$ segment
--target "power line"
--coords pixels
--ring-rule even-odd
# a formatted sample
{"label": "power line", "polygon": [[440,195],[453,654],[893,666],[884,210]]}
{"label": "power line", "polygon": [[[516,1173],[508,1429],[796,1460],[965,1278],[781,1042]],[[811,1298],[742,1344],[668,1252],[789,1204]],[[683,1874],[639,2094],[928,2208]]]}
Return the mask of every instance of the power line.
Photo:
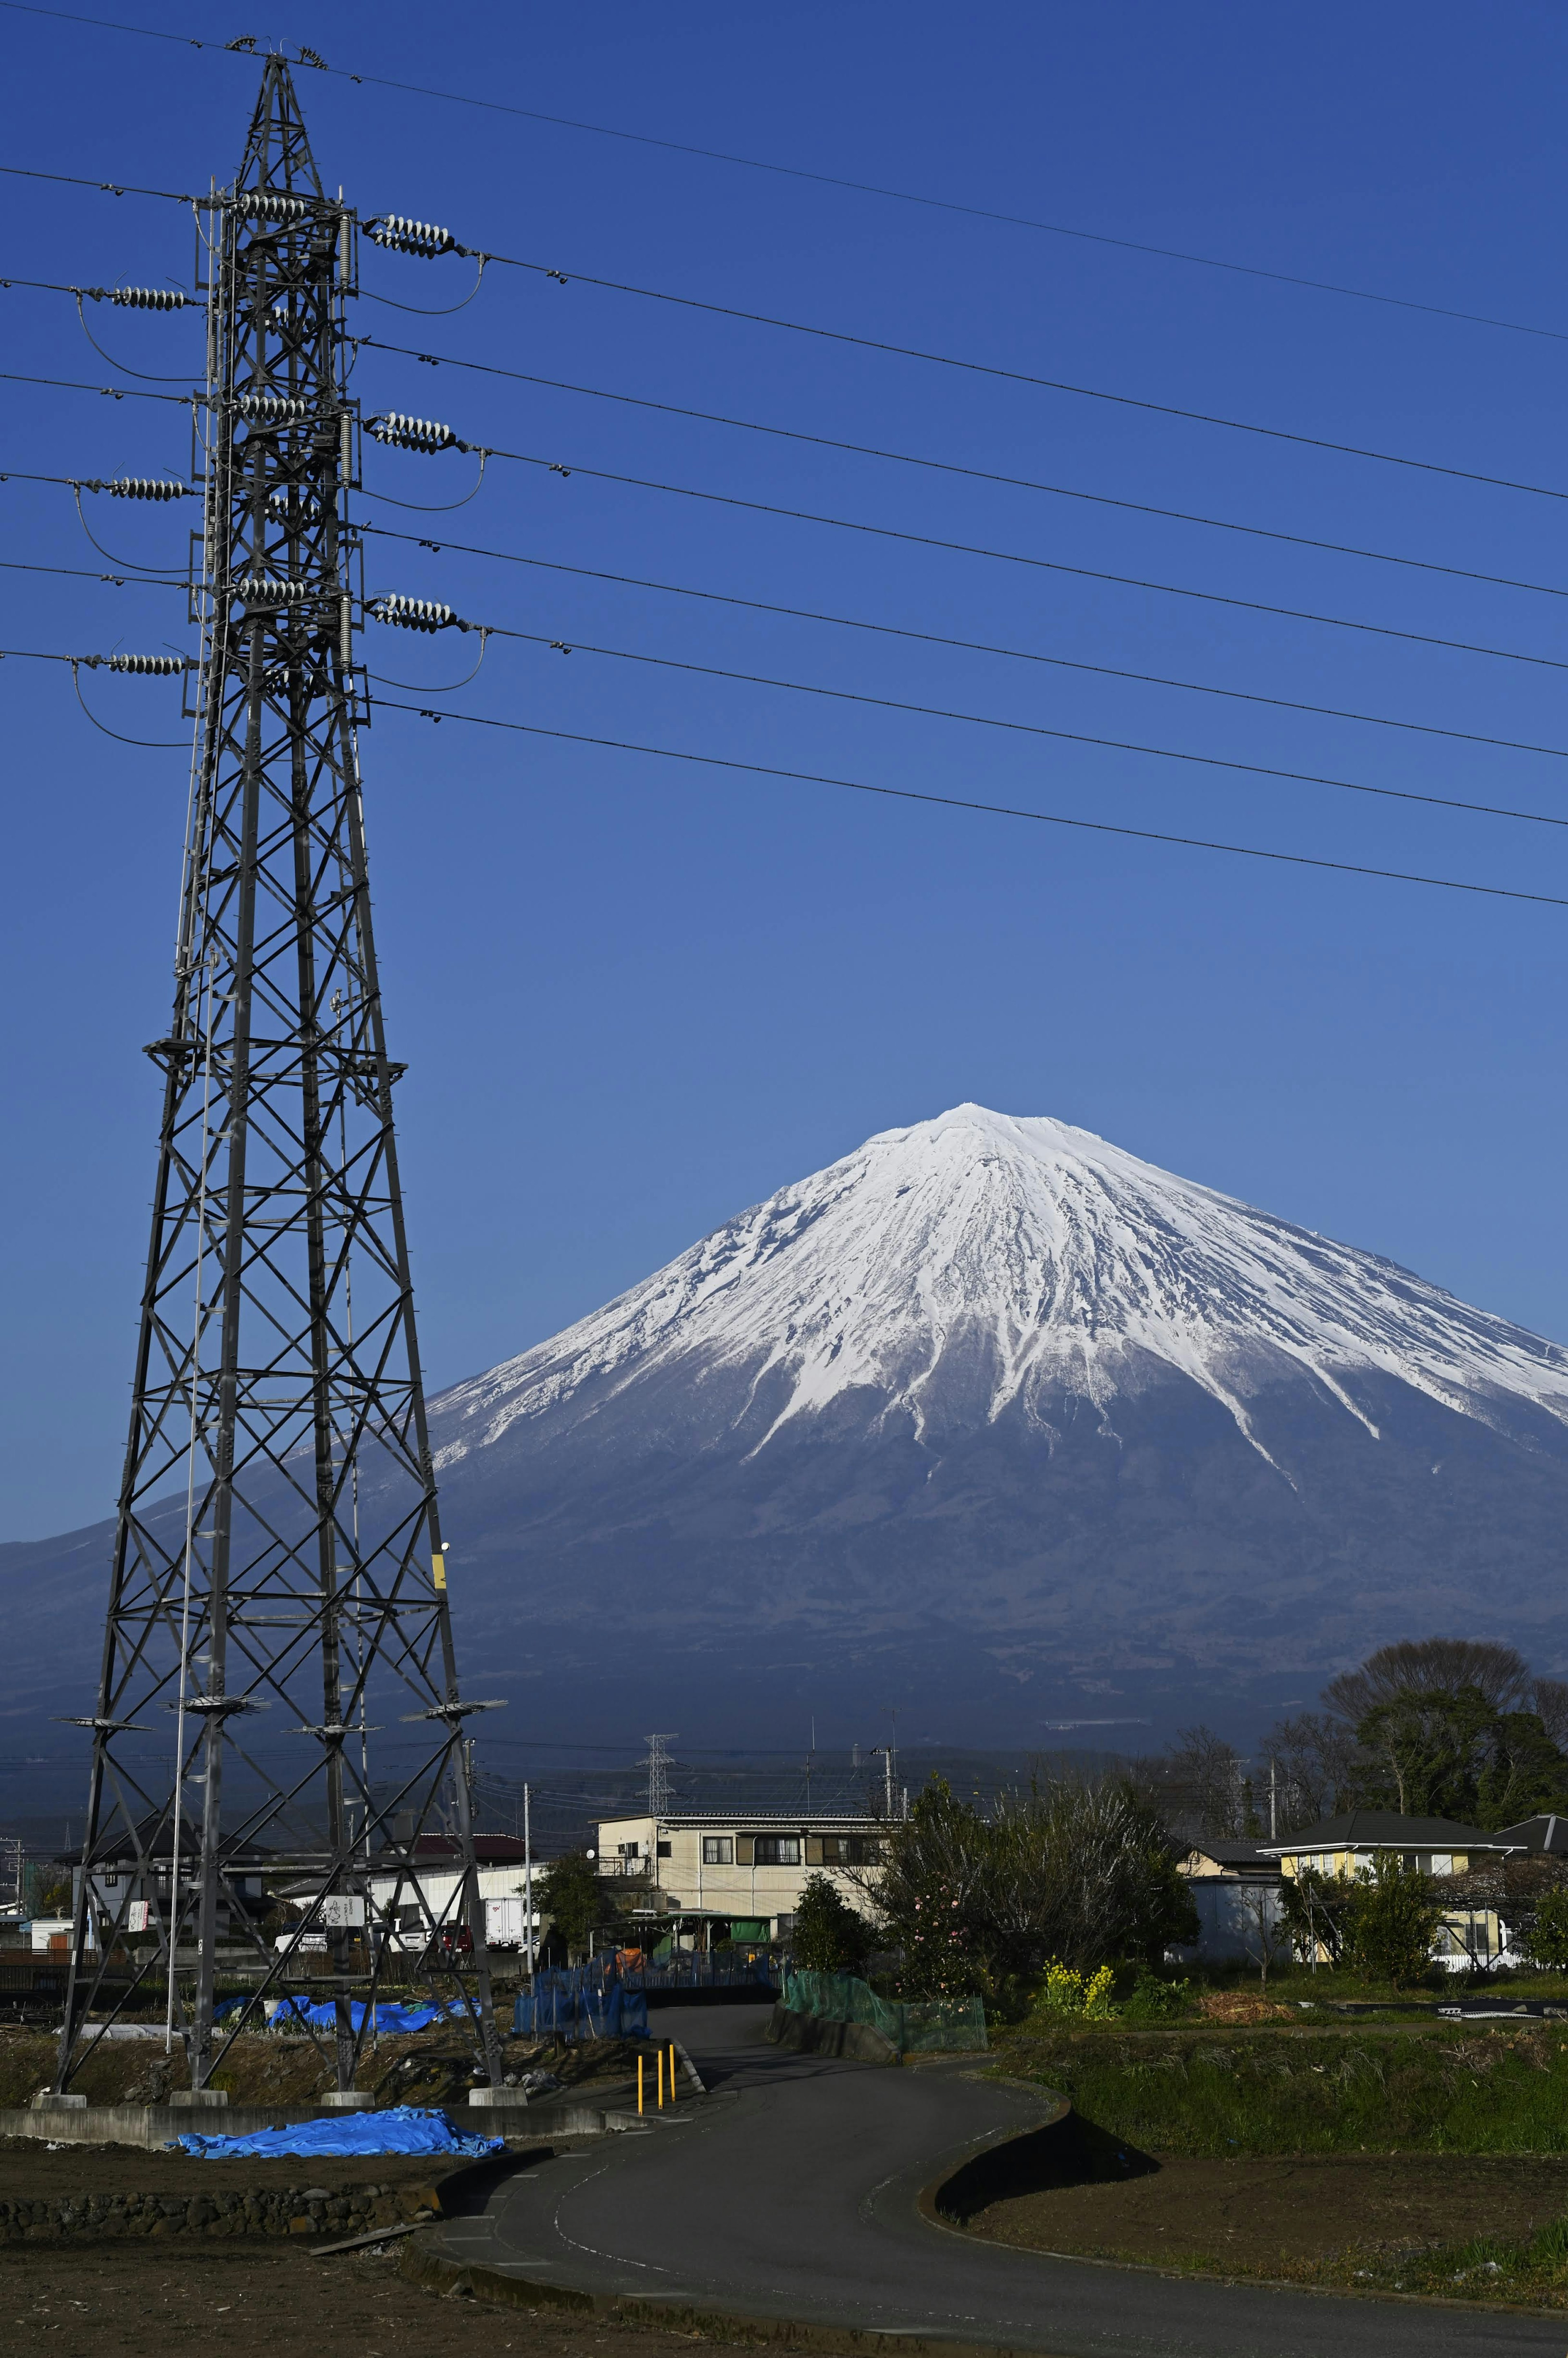
{"label": "power line", "polygon": [[[199,199],[187,194],[111,181],[8,165],[0,165],[0,172],[7,175],[82,187],[118,197],[128,194],[171,200],[185,205],[200,202]],[[3,5],[15,5],[15,0],[3,0]]]}
{"label": "power line", "polygon": [[[1408,643],[1548,668],[1568,670],[1568,662],[1354,619],[1283,607],[1269,602],[1120,574],[891,527],[622,473],[573,462],[570,466],[538,456],[482,445],[485,456],[530,466],[567,478],[574,475],[769,515],[1014,565],[1250,611],[1391,638]],[[475,450],[482,446],[466,442],[459,447]],[[366,497],[388,496],[366,491]]]}
{"label": "power line", "polygon": [[[1565,332],[1281,271],[1162,246],[921,193],[559,115],[502,102],[319,64],[318,69],[362,86],[381,88],[684,156],[1050,235],[1457,321],[1555,341],[1568,341]],[[26,4],[26,0],[0,0],[15,11],[215,51],[227,47],[141,27]],[[136,190],[130,192],[161,196],[165,191]],[[108,183],[84,182],[81,185],[110,187]]]}
{"label": "power line", "polygon": [[[1279,543],[1535,594],[1568,599],[1568,586],[1548,585],[1258,525],[1230,519],[1222,519],[881,447],[579,384],[448,354],[433,353],[365,336],[352,338],[353,347],[406,358],[427,366],[443,366],[747,432],[952,476]],[[60,283],[0,276],[0,288],[17,287],[79,297],[82,290]]]}
{"label": "power line", "polygon": [[133,570],[121,574],[96,572],[91,570],[15,560],[0,559],[0,568],[89,579],[120,586],[152,586],[187,590],[185,579],[170,580],[138,577]]}
{"label": "power line", "polygon": [[441,711],[383,699],[381,709],[404,711],[437,723],[450,719],[495,730],[670,760],[753,775],[838,787],[878,796],[1231,855],[1536,904],[1568,908],[1568,898],[1234,844],[1102,822],[752,763],[470,714]]}
{"label": "power line", "polygon": [[[559,562],[514,551],[492,549],[444,540],[438,544],[424,536],[368,524],[356,527],[365,534],[432,549],[436,554],[447,549],[494,561],[515,564],[761,612],[932,644],[1177,690],[1394,730],[1561,759],[1568,757],[1567,749],[1385,716],[1370,715],[1206,683],[1199,683],[1021,649],[819,611],[805,609]],[[73,489],[77,480],[8,468],[0,470],[0,483],[9,480],[30,481]],[[1314,616],[1297,617],[1342,627],[1380,632],[1386,627],[1338,618]],[[1464,651],[1545,664],[1551,659],[1516,654],[1509,651],[1465,647]],[[967,551],[985,555],[999,554],[1010,561],[1045,566],[1049,561],[984,551]],[[1204,597],[1214,594],[1176,589],[1171,594]],[[1417,643],[1453,646],[1462,644],[1420,638]],[[843,528],[880,531],[884,528],[848,524]],[[720,495],[692,492],[689,496],[712,499]],[[1260,611],[1290,614],[1292,610],[1264,608]],[[1090,576],[1120,582],[1123,576]],[[1164,585],[1139,583],[1135,586],[1159,589]],[[838,525],[843,520],[806,518]],[[793,516],[799,512],[767,510]],[[638,479],[610,477],[615,481],[634,481]],[[82,576],[103,579],[119,577]]]}
{"label": "power line", "polygon": [[1018,489],[1315,550],[1558,598],[1568,598],[1568,587],[1540,584],[1230,520],[1212,517],[900,451],[564,381],[488,363],[421,352],[367,337],[355,337],[356,347],[406,357],[427,365],[451,367],[583,396],[1012,489]]}
{"label": "power line", "polygon": [[[127,398],[172,404],[187,410],[203,397],[193,390],[190,395],[175,395],[146,392],[135,388],[96,385],[81,381],[62,380],[0,370],[0,381],[16,382],[58,389],[80,390],[119,400]],[[10,0],[0,0],[0,5],[10,5]]]}
{"label": "power line", "polygon": [[689,297],[492,253],[486,249],[453,246],[453,251],[484,254],[487,262],[517,268],[566,285],[575,283],[885,354],[1153,414],[1480,484],[1566,501],[1568,491],[1519,481],[1331,439],[1010,369],[957,355],[946,354]]}
{"label": "power line", "polygon": [[1477,815],[1568,828],[1568,817],[1478,803],[1160,746],[872,695],[869,693],[752,674],[671,657],[574,641],[569,644],[547,636],[492,624],[469,624],[485,633],[560,652],[564,655],[584,654],[799,694],[1066,742],[1287,782],[1307,784]]}
{"label": "power line", "polygon": [[440,541],[364,523],[357,531],[441,553],[448,551],[753,611],[1057,668],[1381,728],[1568,760],[1568,750],[1390,717],[1371,715],[1238,689],[1146,673],[874,621],[810,610],[570,564],[514,551],[492,549],[445,540]]}

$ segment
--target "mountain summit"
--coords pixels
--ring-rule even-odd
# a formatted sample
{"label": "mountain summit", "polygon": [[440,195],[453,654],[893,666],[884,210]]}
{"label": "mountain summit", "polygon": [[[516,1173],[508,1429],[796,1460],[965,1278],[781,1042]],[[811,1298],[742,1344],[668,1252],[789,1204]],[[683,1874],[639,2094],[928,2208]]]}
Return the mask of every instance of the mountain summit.
{"label": "mountain summit", "polygon": [[1113,1433],[1116,1399],[1171,1374],[1188,1380],[1222,1406],[1249,1444],[1273,1465],[1248,1403],[1273,1385],[1305,1377],[1378,1439],[1373,1379],[1390,1378],[1454,1412],[1508,1427],[1519,1402],[1568,1422],[1568,1354],[1368,1253],[1338,1245],[1140,1160],[1088,1132],[1046,1118],[1013,1118],[967,1103],[929,1121],[877,1134],[854,1152],[730,1221],[633,1290],[543,1346],[443,1396],[438,1412],[443,1468],[501,1441],[517,1420],[578,1412],[584,1422],[674,1377],[726,1406],[753,1458],[788,1426],[828,1414],[904,1427],[922,1447],[1016,1411],[1048,1446],[1060,1403],[1090,1404]]}
{"label": "mountain summit", "polygon": [[[968,1106],[888,1132],[733,1219],[600,1312],[430,1403],[460,1657],[514,1704],[487,1743],[684,1727],[688,1743],[803,1741],[809,1719],[869,1738],[896,1704],[906,1736],[1039,1747],[1087,1725],[1122,1745],[1206,1714],[1244,1734],[1382,1641],[1435,1631],[1509,1639],[1546,1671],[1568,1657],[1568,1597],[1559,1572],[1568,1513],[1568,1353],[1374,1255],[1330,1241],[1142,1161],[1082,1130]],[[102,1528],[0,1556],[15,1577],[7,1634],[13,1687],[38,1710],[83,1710],[110,1533]]]}

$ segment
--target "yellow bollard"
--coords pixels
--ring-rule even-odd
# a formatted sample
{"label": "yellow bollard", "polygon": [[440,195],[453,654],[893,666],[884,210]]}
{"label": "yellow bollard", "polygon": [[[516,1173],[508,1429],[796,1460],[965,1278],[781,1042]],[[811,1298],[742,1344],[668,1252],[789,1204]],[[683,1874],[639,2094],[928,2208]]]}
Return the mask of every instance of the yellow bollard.
{"label": "yellow bollard", "polygon": [[675,2046],[672,2041],[669,2050],[669,2078],[670,2098],[672,2105],[676,2102],[676,2058]]}
{"label": "yellow bollard", "polygon": [[657,2053],[657,2101],[658,2108],[662,2109],[665,2102],[664,2090],[664,2050],[662,2047]]}
{"label": "yellow bollard", "polygon": [[643,2115],[644,2110],[643,2082],[644,2058],[639,2053],[637,2080],[638,2094],[637,2106],[639,2116]]}

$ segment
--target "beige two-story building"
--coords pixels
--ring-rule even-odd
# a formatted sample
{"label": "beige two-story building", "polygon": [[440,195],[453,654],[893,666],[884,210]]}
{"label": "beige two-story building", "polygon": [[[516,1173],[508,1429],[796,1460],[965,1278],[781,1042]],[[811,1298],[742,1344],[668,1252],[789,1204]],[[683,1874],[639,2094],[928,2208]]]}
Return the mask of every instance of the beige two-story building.
{"label": "beige two-story building", "polygon": [[685,1919],[687,1937],[700,1941],[788,1939],[805,1881],[814,1873],[826,1876],[857,1911],[874,1914],[874,1902],[864,1885],[880,1864],[885,1823],[872,1816],[810,1813],[736,1815],[677,1812],[609,1820],[600,1823],[597,1863],[601,1876],[633,1882],[633,1915]]}

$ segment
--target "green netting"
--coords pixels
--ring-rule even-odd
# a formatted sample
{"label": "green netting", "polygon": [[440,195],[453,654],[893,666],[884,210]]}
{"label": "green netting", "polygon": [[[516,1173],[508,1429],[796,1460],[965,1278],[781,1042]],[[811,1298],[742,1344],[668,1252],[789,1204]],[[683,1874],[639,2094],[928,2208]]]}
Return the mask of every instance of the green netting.
{"label": "green netting", "polygon": [[849,1974],[785,1969],[782,2002],[789,2010],[836,2021],[861,2023],[876,2028],[902,2053],[985,2050],[987,2043],[983,2002],[977,1996],[912,2003],[884,2000],[863,1980]]}

